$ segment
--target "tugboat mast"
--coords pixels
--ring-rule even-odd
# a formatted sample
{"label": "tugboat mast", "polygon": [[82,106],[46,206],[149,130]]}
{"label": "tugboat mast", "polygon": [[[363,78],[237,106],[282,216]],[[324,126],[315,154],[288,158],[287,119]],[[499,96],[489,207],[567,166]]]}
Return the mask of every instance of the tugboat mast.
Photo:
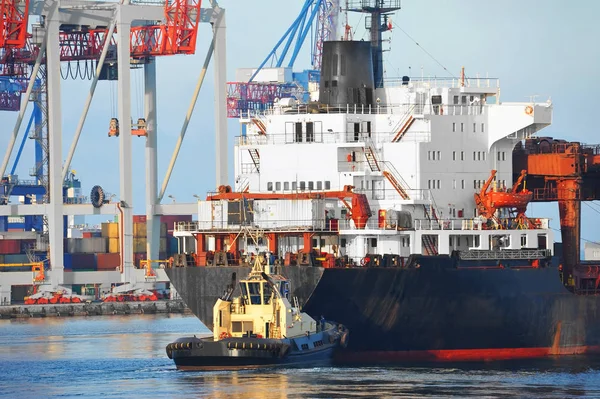
{"label": "tugboat mast", "polygon": [[383,59],[382,38],[382,33],[391,29],[388,20],[388,15],[401,8],[400,0],[351,0],[346,2],[347,11],[357,12],[371,14],[365,18],[365,28],[370,31],[370,38],[372,50],[373,69],[376,88],[383,88]]}

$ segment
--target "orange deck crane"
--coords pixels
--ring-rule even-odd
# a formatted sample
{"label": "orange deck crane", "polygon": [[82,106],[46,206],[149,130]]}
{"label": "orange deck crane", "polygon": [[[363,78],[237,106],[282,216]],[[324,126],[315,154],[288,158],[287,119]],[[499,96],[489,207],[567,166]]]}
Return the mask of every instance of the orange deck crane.
{"label": "orange deck crane", "polygon": [[[283,199],[292,200],[315,199],[335,198],[339,199],[350,212],[349,216],[353,221],[357,229],[365,229],[368,220],[372,215],[371,210],[366,195],[353,192],[354,187],[350,185],[346,185],[343,190],[338,191],[301,192],[288,194],[280,193],[261,193],[239,192],[232,192],[231,186],[220,186],[216,194],[207,195],[207,201],[226,200],[260,199],[269,200]],[[346,200],[350,197],[350,203]]]}

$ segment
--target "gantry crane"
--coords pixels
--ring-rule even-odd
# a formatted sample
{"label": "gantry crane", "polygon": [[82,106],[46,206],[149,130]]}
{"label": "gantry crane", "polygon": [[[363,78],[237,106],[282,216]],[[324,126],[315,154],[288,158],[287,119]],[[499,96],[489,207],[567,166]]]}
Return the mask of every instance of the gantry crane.
{"label": "gantry crane", "polygon": [[[156,2],[121,0],[117,2],[91,2],[80,0],[65,2],[46,0],[0,0],[2,29],[2,45],[0,49],[0,75],[26,82],[25,96],[29,97],[34,91],[34,78],[39,77],[48,88],[44,92],[50,107],[46,110],[48,175],[47,206],[21,205],[10,208],[0,206],[0,216],[46,214],[48,218],[51,267],[50,279],[53,286],[62,285],[64,279],[62,262],[63,214],[70,206],[62,203],[62,184],[68,170],[104,63],[115,64],[118,75],[119,120],[130,120],[130,67],[133,62],[144,67],[147,132],[146,159],[147,181],[146,194],[148,222],[148,252],[158,251],[158,223],[157,213],[176,214],[183,211],[159,207],[173,167],[169,168],[161,194],[157,191],[156,88],[156,70],[154,57],[166,55],[191,54],[195,51],[198,23],[205,22],[212,24],[214,34],[190,109],[180,135],[183,138],[210,60],[214,52],[217,63],[215,70],[216,86],[225,87],[225,11],[219,7],[216,0],[210,0],[211,8],[201,9],[201,0],[165,0],[162,7]],[[89,94],[67,160],[63,166],[60,79],[60,61],[96,60],[97,64]],[[132,230],[133,196],[132,192],[131,137],[132,130],[127,122],[121,127],[120,146],[120,202],[107,205],[102,214],[122,214],[122,238],[123,268],[122,281],[134,284],[137,278],[133,270]],[[226,155],[217,159],[217,184],[223,184],[227,181],[225,97],[218,90],[215,94],[216,107],[215,116],[217,153]],[[0,176],[4,176],[27,104],[23,102],[0,171]],[[33,24],[33,34],[26,33],[29,13],[41,16],[39,24]],[[99,213],[90,206],[79,207],[76,214]],[[172,161],[173,165],[180,147],[178,143]],[[155,245],[150,238],[156,237]]]}

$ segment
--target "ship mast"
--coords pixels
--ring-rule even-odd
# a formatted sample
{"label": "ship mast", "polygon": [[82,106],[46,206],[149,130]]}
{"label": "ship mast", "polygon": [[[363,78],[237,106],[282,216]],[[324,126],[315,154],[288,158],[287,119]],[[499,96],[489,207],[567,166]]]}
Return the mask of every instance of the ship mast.
{"label": "ship mast", "polygon": [[365,28],[370,31],[370,38],[372,49],[373,70],[374,74],[375,86],[377,88],[383,87],[383,60],[382,33],[391,29],[390,23],[388,19],[389,14],[401,8],[400,4],[400,0],[350,0],[346,2],[346,11],[351,11],[369,14],[365,19]]}

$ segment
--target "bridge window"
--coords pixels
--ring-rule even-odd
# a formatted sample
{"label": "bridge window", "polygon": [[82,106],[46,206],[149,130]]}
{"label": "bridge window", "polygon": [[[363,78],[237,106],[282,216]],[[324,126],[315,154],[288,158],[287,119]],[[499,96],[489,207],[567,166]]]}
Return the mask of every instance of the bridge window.
{"label": "bridge window", "polygon": [[260,285],[262,285],[258,282],[249,282],[248,285],[248,289],[250,301],[250,304],[255,305],[260,305],[261,303],[261,294]]}
{"label": "bridge window", "polygon": [[461,123],[461,127],[460,125],[461,129],[461,132],[464,132],[464,123]]}
{"label": "bridge window", "polygon": [[297,182],[293,181],[295,182],[292,182],[292,191],[296,191],[297,189]]}
{"label": "bridge window", "polygon": [[309,181],[308,184],[308,190],[314,190],[314,183],[313,181]]}
{"label": "bridge window", "polygon": [[304,181],[300,181],[300,190],[303,191],[306,189],[306,182]]}
{"label": "bridge window", "polygon": [[290,186],[289,182],[284,182],[284,191],[288,191],[290,187]]}
{"label": "bridge window", "polygon": [[317,190],[322,190],[322,181],[318,181],[316,182],[317,184]]}
{"label": "bridge window", "polygon": [[324,182],[325,186],[325,190],[330,190],[331,186],[330,181],[326,181]]}
{"label": "bridge window", "polygon": [[452,132],[456,132],[456,124],[454,121],[452,124]]}
{"label": "bridge window", "polygon": [[273,191],[273,182],[268,182],[267,185],[267,191]]}
{"label": "bridge window", "polygon": [[242,297],[244,301],[245,304],[249,304],[249,301],[247,287],[246,283],[240,283],[240,288],[242,293]]}
{"label": "bridge window", "polygon": [[453,98],[453,104],[455,105],[459,104],[459,96],[455,95]]}
{"label": "bridge window", "polygon": [[280,191],[281,189],[281,182],[276,182],[276,191]]}
{"label": "bridge window", "polygon": [[295,125],[295,141],[298,142],[302,142],[302,123],[300,122],[296,122]]}
{"label": "bridge window", "polygon": [[306,142],[314,142],[314,126],[313,122],[307,122],[306,125]]}
{"label": "bridge window", "polygon": [[264,284],[263,282],[263,304],[267,305],[270,304],[272,293],[272,288],[270,284],[265,282]]}

